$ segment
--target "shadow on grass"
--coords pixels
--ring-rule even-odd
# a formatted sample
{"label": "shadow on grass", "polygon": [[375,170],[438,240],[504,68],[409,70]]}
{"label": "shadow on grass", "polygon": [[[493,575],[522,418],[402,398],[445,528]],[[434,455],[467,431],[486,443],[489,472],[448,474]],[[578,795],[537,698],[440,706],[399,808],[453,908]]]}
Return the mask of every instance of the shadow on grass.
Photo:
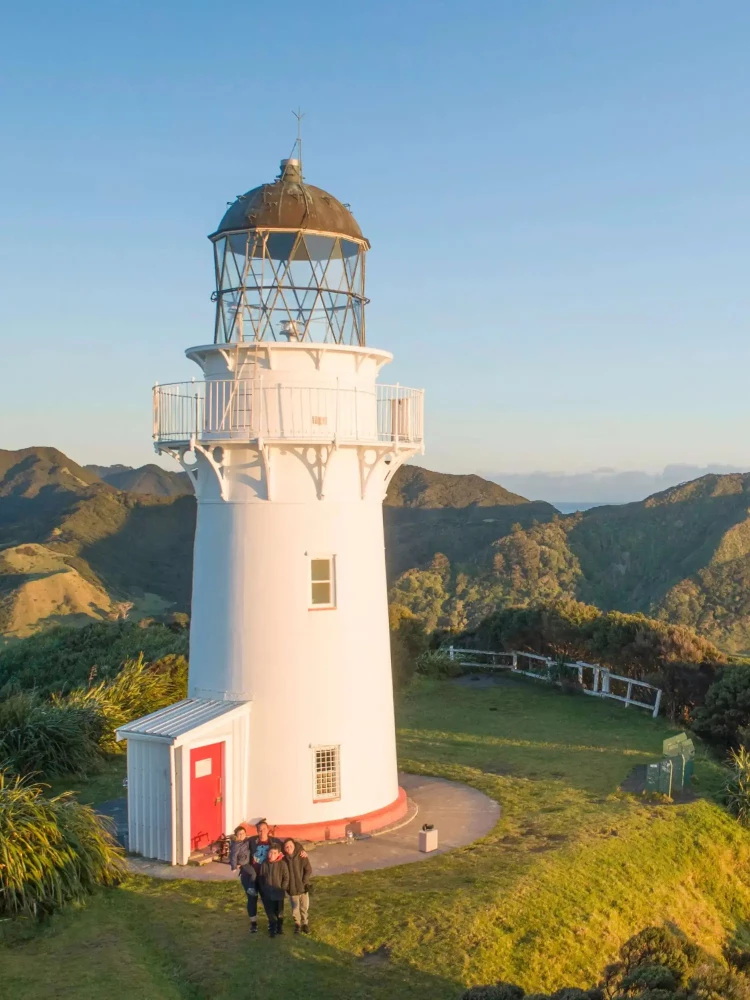
{"label": "shadow on grass", "polygon": [[226,1000],[267,995],[295,1000],[389,1000],[401,997],[417,1000],[455,1000],[464,988],[458,983],[422,972],[393,960],[384,941],[354,954],[312,936],[294,936],[288,914],[283,937],[270,940],[264,916],[259,917],[259,933],[251,937],[239,887],[233,883],[214,887],[208,895],[203,885],[134,879],[122,888],[98,893],[82,911],[70,908],[45,925],[26,924],[21,930],[0,935],[0,959],[4,983],[14,1000],[34,1000],[41,996],[80,1000],[142,1000]]}
{"label": "shadow on grass", "polygon": [[313,936],[296,936],[287,910],[284,937],[269,939],[265,917],[259,916],[259,934],[250,936],[240,888],[234,883],[212,886],[210,897],[195,884],[160,884],[140,879],[137,885],[121,889],[124,918],[179,988],[181,996],[195,1000],[221,1000],[252,995],[266,995],[305,1000],[344,998],[348,1000],[382,1000],[404,996],[420,1000],[455,1000],[463,986],[393,961],[384,942],[376,942],[355,954],[347,951],[343,940],[339,948],[315,939],[315,896],[311,910]]}

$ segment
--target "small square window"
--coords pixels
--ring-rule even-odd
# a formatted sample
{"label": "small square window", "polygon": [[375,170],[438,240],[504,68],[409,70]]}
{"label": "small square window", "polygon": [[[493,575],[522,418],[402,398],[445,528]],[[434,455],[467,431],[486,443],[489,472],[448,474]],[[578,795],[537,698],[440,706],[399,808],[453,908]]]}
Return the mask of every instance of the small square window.
{"label": "small square window", "polygon": [[334,584],[333,575],[334,569],[332,557],[326,558],[311,558],[310,563],[311,589],[310,599],[312,607],[334,607]]}
{"label": "small square window", "polygon": [[340,798],[340,746],[331,746],[314,747],[314,800],[328,800]]}

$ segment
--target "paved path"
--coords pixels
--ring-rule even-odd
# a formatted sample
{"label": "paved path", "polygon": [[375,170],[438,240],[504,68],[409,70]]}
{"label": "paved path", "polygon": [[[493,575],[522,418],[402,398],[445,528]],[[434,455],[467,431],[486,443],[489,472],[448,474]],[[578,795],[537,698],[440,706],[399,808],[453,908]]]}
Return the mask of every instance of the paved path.
{"label": "paved path", "polygon": [[[401,773],[398,780],[409,796],[411,818],[377,835],[359,838],[352,842],[313,845],[309,848],[314,874],[319,876],[358,872],[422,861],[468,844],[490,833],[500,816],[500,807],[496,802],[477,790],[462,783]],[[237,878],[227,865],[213,862],[201,867],[190,866],[178,867],[134,857],[128,860],[132,871],[154,877],[213,881]],[[418,851],[418,833],[425,822],[438,828],[440,848],[429,855]]]}

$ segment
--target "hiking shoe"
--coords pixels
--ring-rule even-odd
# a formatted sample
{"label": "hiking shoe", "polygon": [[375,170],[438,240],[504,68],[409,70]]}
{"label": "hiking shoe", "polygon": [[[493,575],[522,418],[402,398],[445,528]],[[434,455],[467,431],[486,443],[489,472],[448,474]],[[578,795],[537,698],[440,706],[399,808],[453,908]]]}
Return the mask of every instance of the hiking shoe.
{"label": "hiking shoe", "polygon": [[254,920],[250,924],[250,934],[256,934],[258,929],[257,924]]}
{"label": "hiking shoe", "polygon": [[276,933],[279,935],[283,935],[283,919],[279,919],[277,922]]}
{"label": "hiking shoe", "polygon": [[303,924],[301,929],[304,934],[309,934],[309,925],[307,924]]}
{"label": "hiking shoe", "polygon": [[296,935],[300,934],[301,930],[301,928],[299,924],[295,924],[294,934]]}
{"label": "hiking shoe", "polygon": [[276,932],[276,928],[274,925],[270,925],[269,928],[268,932],[270,937],[273,938],[276,936],[277,930]]}

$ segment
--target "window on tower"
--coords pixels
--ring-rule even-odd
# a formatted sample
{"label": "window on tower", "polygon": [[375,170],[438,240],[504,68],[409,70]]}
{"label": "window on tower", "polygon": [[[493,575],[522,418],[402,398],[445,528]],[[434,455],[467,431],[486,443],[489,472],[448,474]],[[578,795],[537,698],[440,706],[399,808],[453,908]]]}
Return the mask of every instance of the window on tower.
{"label": "window on tower", "polygon": [[340,747],[336,745],[314,747],[314,801],[339,799],[341,794],[340,789]]}
{"label": "window on tower", "polygon": [[334,582],[334,557],[315,557],[310,559],[310,600],[312,608],[331,608],[335,605]]}

